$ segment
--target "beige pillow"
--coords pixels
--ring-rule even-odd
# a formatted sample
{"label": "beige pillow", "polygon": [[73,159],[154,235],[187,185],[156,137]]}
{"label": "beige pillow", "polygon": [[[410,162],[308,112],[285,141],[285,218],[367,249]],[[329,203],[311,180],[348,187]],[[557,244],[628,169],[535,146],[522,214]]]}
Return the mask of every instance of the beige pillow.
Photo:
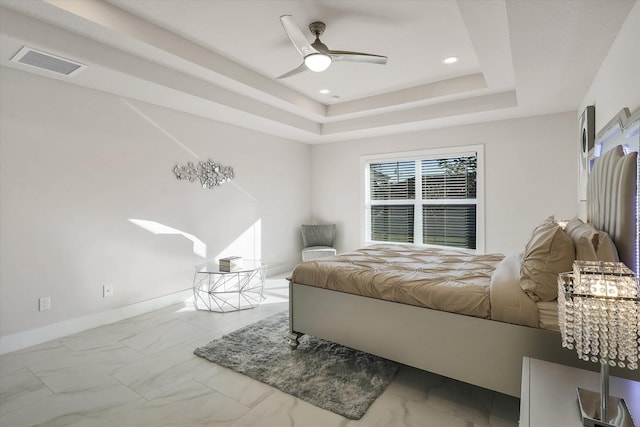
{"label": "beige pillow", "polygon": [[571,271],[573,262],[575,258],[575,251],[572,239],[555,223],[552,217],[535,228],[525,248],[520,273],[520,287],[535,301],[551,301],[557,298],[557,282],[558,274],[562,272]]}
{"label": "beige pillow", "polygon": [[565,228],[565,232],[569,234],[575,246],[576,255],[576,259],[580,260],[595,261],[607,261],[616,262],[619,260],[617,250],[614,243],[611,238],[606,232],[597,230],[591,223],[585,223],[577,218],[570,220]]}
{"label": "beige pillow", "polygon": [[571,237],[575,247],[575,259],[579,260],[594,261],[598,260],[596,252],[599,242],[599,235],[595,229],[590,225],[577,218],[574,218],[568,222],[565,228],[565,232]]}
{"label": "beige pillow", "polygon": [[598,259],[593,242],[593,238],[582,235],[575,237],[571,235],[575,248],[575,260],[593,261],[597,261]]}
{"label": "beige pillow", "polygon": [[565,232],[570,235],[573,234],[574,230],[584,224],[584,222],[580,219],[576,217],[570,220],[569,220],[564,229]]}
{"label": "beige pillow", "polygon": [[596,250],[597,259],[601,261],[617,262],[619,261],[619,257],[616,246],[611,238],[607,233],[603,231],[599,231],[599,244]]}

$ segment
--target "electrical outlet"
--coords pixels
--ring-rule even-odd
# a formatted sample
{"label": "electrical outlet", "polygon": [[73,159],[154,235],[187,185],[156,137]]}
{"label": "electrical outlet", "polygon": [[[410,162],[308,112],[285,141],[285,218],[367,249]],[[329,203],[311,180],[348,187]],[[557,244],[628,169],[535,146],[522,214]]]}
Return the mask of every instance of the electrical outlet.
{"label": "electrical outlet", "polygon": [[39,298],[39,311],[46,311],[51,309],[51,297],[41,297],[43,298]]}
{"label": "electrical outlet", "polygon": [[103,286],[103,297],[109,297],[113,296],[113,292],[114,292],[113,288],[113,284],[108,284]]}

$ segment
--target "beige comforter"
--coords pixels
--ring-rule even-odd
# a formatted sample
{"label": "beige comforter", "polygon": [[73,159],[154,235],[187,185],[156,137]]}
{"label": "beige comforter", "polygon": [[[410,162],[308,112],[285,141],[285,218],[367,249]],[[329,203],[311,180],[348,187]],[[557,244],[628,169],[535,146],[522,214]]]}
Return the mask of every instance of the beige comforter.
{"label": "beige comforter", "polygon": [[[405,245],[382,244],[370,246],[336,256],[301,263],[295,269],[291,278],[295,283],[323,288],[396,302],[484,318],[492,318],[492,304],[498,320],[538,327],[537,310],[534,302],[528,299],[517,283],[512,283],[509,272],[517,268],[513,263],[502,265],[504,256],[500,254],[472,255],[459,250],[429,249]],[[501,266],[496,285],[496,295],[490,296],[492,287],[492,276],[499,265]]]}

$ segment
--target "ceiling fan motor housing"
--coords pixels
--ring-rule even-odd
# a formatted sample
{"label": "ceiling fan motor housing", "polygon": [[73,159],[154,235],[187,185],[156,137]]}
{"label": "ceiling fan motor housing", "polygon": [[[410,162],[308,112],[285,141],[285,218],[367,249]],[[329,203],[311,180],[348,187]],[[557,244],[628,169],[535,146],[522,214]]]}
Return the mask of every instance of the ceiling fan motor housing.
{"label": "ceiling fan motor housing", "polygon": [[325,23],[317,21],[318,22],[313,22],[309,25],[309,29],[313,35],[314,34],[317,37],[323,34],[326,28],[326,27]]}

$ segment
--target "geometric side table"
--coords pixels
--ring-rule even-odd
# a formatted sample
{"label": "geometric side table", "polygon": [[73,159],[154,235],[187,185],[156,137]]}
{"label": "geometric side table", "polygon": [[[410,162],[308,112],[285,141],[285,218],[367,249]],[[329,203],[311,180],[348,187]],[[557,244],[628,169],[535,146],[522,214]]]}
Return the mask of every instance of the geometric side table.
{"label": "geometric side table", "polygon": [[259,261],[242,260],[236,268],[229,272],[219,270],[217,261],[197,267],[194,277],[193,287],[194,297],[197,309],[218,312],[227,312],[253,308],[260,304],[264,298],[263,293],[267,266]]}

